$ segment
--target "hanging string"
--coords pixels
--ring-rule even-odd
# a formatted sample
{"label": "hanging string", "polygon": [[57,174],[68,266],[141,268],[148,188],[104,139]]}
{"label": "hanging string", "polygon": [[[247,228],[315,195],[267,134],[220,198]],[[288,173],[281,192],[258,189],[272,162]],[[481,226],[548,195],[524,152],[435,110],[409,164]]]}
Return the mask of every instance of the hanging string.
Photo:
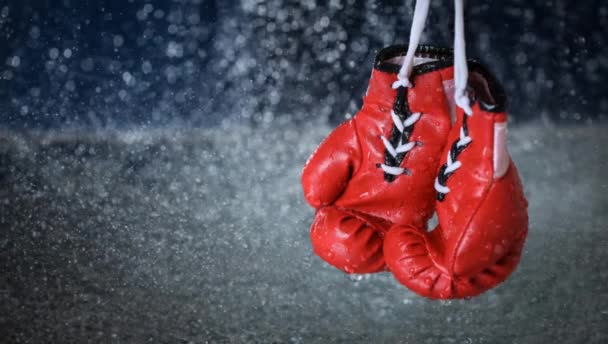
{"label": "hanging string", "polygon": [[413,61],[425,24],[430,4],[430,0],[417,0],[415,6],[414,15],[411,28],[408,49],[402,65],[398,74],[398,80],[393,83],[392,88],[395,89],[399,87],[411,87],[412,85],[409,80],[413,65]]}
{"label": "hanging string", "polygon": [[[467,93],[468,69],[466,59],[466,51],[464,27],[464,17],[463,0],[455,0],[454,60],[454,70],[455,92],[454,97],[456,105],[461,108],[468,116],[472,115],[472,111]],[[398,74],[398,80],[393,83],[392,87],[395,89],[399,87],[412,87],[409,77],[413,68],[413,61],[424,28],[430,5],[430,0],[417,0],[415,6],[414,15],[410,32],[408,49],[402,65]]]}
{"label": "hanging string", "polygon": [[466,58],[466,54],[464,26],[463,0],[455,0],[455,19],[454,42],[454,69],[455,91],[454,97],[456,105],[461,108],[462,108],[465,113],[470,116],[472,115],[469,98],[467,94],[468,70]]}

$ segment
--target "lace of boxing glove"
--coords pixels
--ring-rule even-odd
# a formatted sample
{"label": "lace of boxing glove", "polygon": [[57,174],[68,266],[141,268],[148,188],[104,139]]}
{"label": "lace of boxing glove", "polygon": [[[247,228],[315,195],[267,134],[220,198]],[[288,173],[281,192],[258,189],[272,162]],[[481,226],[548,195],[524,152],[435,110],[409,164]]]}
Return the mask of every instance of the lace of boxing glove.
{"label": "lace of boxing glove", "polygon": [[[501,87],[490,73],[478,64],[472,63],[473,78],[468,80],[468,69],[464,49],[464,36],[461,0],[456,0],[455,59],[454,73],[455,93],[454,101],[458,106],[457,119],[448,137],[449,144],[442,155],[441,166],[435,184],[437,195],[436,209],[440,224],[429,234],[423,229],[410,226],[393,226],[385,238],[384,247],[385,261],[398,281],[420,295],[431,298],[463,298],[477,295],[493,287],[508,277],[517,266],[527,233],[527,203],[517,171],[506,150],[505,134],[506,128],[505,98]],[[469,95],[467,88],[468,83],[472,91]]]}
{"label": "lace of boxing glove", "polygon": [[385,179],[390,182],[397,176],[410,173],[407,168],[399,167],[405,155],[417,145],[422,144],[419,142],[410,142],[409,138],[413,129],[413,125],[420,119],[421,113],[411,113],[407,104],[407,88],[413,86],[409,79],[412,72],[414,59],[429,10],[430,0],[421,0],[416,2],[410,35],[408,49],[401,68],[397,76],[397,80],[392,84],[392,88],[397,90],[397,95],[391,115],[395,126],[390,138],[380,136],[387,152],[384,163],[378,164],[385,174]]}
{"label": "lace of boxing glove", "polygon": [[434,186],[438,193],[438,199],[443,201],[443,197],[451,191],[445,184],[447,178],[463,165],[457,159],[461,152],[472,142],[472,138],[468,134],[467,121],[466,117],[471,116],[473,112],[470,106],[470,101],[467,92],[468,70],[466,58],[466,47],[464,35],[464,25],[463,4],[462,0],[455,0],[455,24],[454,47],[454,81],[455,87],[454,96],[454,100],[457,106],[461,108],[466,115],[463,119],[460,131],[460,138],[452,146],[447,155],[447,163],[443,165],[435,182]]}

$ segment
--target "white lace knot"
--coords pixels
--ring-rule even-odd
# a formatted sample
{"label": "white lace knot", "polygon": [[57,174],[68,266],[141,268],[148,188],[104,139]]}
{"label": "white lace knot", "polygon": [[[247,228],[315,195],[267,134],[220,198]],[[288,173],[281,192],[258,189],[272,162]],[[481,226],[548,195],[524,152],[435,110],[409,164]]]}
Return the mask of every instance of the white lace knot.
{"label": "white lace knot", "polygon": [[450,192],[450,189],[446,186],[441,185],[439,182],[438,177],[435,180],[434,186],[437,192],[444,194],[446,194]]}
{"label": "white lace knot", "polygon": [[412,87],[412,85],[408,77],[402,77],[400,73],[398,76],[398,78],[394,83],[393,81],[392,88],[395,89],[396,89],[400,87],[408,87],[406,88]]}
{"label": "white lace knot", "polygon": [[471,141],[472,143],[472,138],[469,136],[465,135],[464,130],[461,126],[460,131],[460,137],[458,143],[457,141],[457,146],[460,147],[468,145]]}
{"label": "white lace knot", "polygon": [[[420,119],[422,113],[413,113],[404,120],[402,121],[400,117],[391,109],[391,117],[395,126],[398,130],[400,134],[400,142],[396,147],[391,144],[390,140],[381,135],[380,137],[384,145],[387,152],[395,159],[399,154],[406,153],[413,149],[417,144],[417,142],[403,142],[402,139],[404,130],[412,126]],[[384,172],[394,175],[400,175],[408,171],[403,168],[381,164],[380,166]]]}
{"label": "white lace knot", "polygon": [[399,167],[384,165],[386,164],[380,164],[380,166],[385,173],[397,176],[402,174],[405,173],[409,172],[407,169]]}

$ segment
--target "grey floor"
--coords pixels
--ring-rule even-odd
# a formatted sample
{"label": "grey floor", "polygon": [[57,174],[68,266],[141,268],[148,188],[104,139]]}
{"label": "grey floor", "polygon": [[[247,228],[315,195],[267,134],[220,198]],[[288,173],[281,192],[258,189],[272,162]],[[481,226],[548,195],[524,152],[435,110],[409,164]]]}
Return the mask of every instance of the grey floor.
{"label": "grey floor", "polygon": [[277,123],[270,128],[236,128],[182,131],[170,130],[84,136],[76,134],[22,134],[0,133],[0,341],[10,343],[144,343],[243,343],[608,343],[608,141],[607,126],[552,127],[535,123],[511,128],[510,149],[520,170],[530,203],[530,235],[520,267],[501,287],[471,300],[440,302],[421,299],[396,283],[389,274],[351,277],[334,270],[312,254],[307,231],[314,212],[304,203],[299,182],[300,169],[313,148],[330,130],[329,126],[310,124],[300,127]]}

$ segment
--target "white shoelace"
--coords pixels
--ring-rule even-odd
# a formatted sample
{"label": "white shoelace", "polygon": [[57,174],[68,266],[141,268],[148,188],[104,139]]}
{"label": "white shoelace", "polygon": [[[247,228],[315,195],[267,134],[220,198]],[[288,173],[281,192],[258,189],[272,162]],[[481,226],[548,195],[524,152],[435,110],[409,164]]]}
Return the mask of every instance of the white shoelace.
{"label": "white shoelace", "polygon": [[[468,69],[466,59],[466,51],[464,27],[464,19],[463,0],[455,0],[455,21],[454,44],[454,69],[455,91],[455,102],[468,116],[472,115],[469,99],[466,92],[468,76]],[[407,87],[411,87],[412,85],[409,78],[413,68],[413,62],[425,24],[430,4],[430,0],[417,0],[415,6],[414,15],[411,28],[408,49],[402,65],[398,74],[398,80],[393,83],[392,88],[395,89],[402,86]]]}
{"label": "white shoelace", "polygon": [[409,79],[413,66],[413,61],[425,24],[430,4],[430,0],[417,0],[415,6],[414,14],[411,28],[408,49],[402,65],[398,74],[398,80],[393,83],[392,88],[395,89],[402,86],[405,87],[411,87],[411,83]]}
{"label": "white shoelace", "polygon": [[[410,35],[408,50],[404,59],[403,63],[397,76],[397,80],[392,84],[392,88],[396,89],[400,87],[411,87],[412,85],[409,79],[413,65],[413,61],[424,27],[430,4],[430,0],[419,0],[416,2]],[[381,136],[381,139],[387,151],[394,157],[401,153],[406,153],[413,149],[417,143],[413,142],[402,143],[403,131],[418,121],[421,115],[420,113],[413,113],[406,119],[403,122],[394,111],[390,111],[395,127],[400,131],[400,141],[397,147],[394,147],[386,137]],[[407,169],[396,166],[389,166],[381,163],[380,166],[385,173],[397,176],[407,172]]]}
{"label": "white shoelace", "polygon": [[[399,130],[401,139],[398,146],[394,147],[386,137],[380,136],[381,139],[386,149],[394,158],[399,154],[408,152],[416,146],[417,142],[411,142],[403,143],[402,140],[404,130],[412,125],[420,119],[422,113],[413,113],[406,119],[403,122],[396,113],[391,109],[391,115],[395,127]],[[382,163],[380,166],[383,170],[385,172],[392,175],[400,175],[406,172],[405,168],[393,166],[389,166]]]}
{"label": "white shoelace", "polygon": [[[455,10],[454,55],[454,77],[455,89],[454,98],[456,105],[462,109],[467,116],[473,116],[469,98],[467,93],[468,69],[466,58],[466,50],[464,28],[463,0],[455,0],[454,4]],[[393,83],[392,88],[407,87],[413,87],[409,79],[412,70],[414,58],[424,27],[430,5],[430,0],[417,0],[415,7],[410,34],[408,49],[402,65],[397,76],[397,80]],[[417,142],[401,143],[397,147],[393,147],[389,140],[382,136],[381,138],[387,151],[394,157],[399,153],[407,152],[415,146]],[[414,124],[420,117],[420,113],[414,113],[402,123],[398,116],[392,110],[391,115],[396,126],[402,134],[405,128]],[[448,152],[445,174],[450,173],[461,167],[461,162],[452,160],[450,152]],[[381,164],[382,169],[387,173],[397,175],[404,173],[407,169]],[[464,146],[472,142],[472,138],[466,135],[461,127],[459,141],[456,143],[458,147]],[[438,192],[446,194],[450,192],[449,188],[440,184],[437,177],[435,183],[435,188]]]}
{"label": "white shoelace", "polygon": [[[457,160],[453,161],[451,155],[451,148],[447,155],[446,167],[444,171],[444,174],[452,173],[458,169],[462,166],[461,162]],[[457,147],[467,146],[472,141],[472,137],[465,135],[463,128],[461,126],[460,133],[460,137],[456,144]],[[449,193],[450,189],[446,186],[439,184],[439,178],[437,177],[434,184],[436,191],[445,194]]]}
{"label": "white shoelace", "polygon": [[[464,28],[463,0],[455,0],[455,20],[454,43],[454,79],[455,87],[454,100],[457,106],[461,108],[466,116],[472,116],[473,112],[470,106],[470,101],[467,93],[468,69],[466,58],[466,50]],[[445,167],[444,174],[452,173],[462,166],[461,161],[452,161],[451,150],[447,154],[446,169]],[[471,136],[466,136],[462,127],[460,129],[460,137],[455,146],[461,147],[469,144],[472,140]],[[434,186],[437,192],[445,194],[450,192],[449,188],[439,183],[438,176],[435,181]]]}
{"label": "white shoelace", "polygon": [[455,21],[454,44],[454,69],[455,91],[454,99],[456,103],[468,116],[472,115],[469,98],[466,92],[468,77],[468,70],[466,58],[466,51],[464,27],[463,0],[455,0]]}

